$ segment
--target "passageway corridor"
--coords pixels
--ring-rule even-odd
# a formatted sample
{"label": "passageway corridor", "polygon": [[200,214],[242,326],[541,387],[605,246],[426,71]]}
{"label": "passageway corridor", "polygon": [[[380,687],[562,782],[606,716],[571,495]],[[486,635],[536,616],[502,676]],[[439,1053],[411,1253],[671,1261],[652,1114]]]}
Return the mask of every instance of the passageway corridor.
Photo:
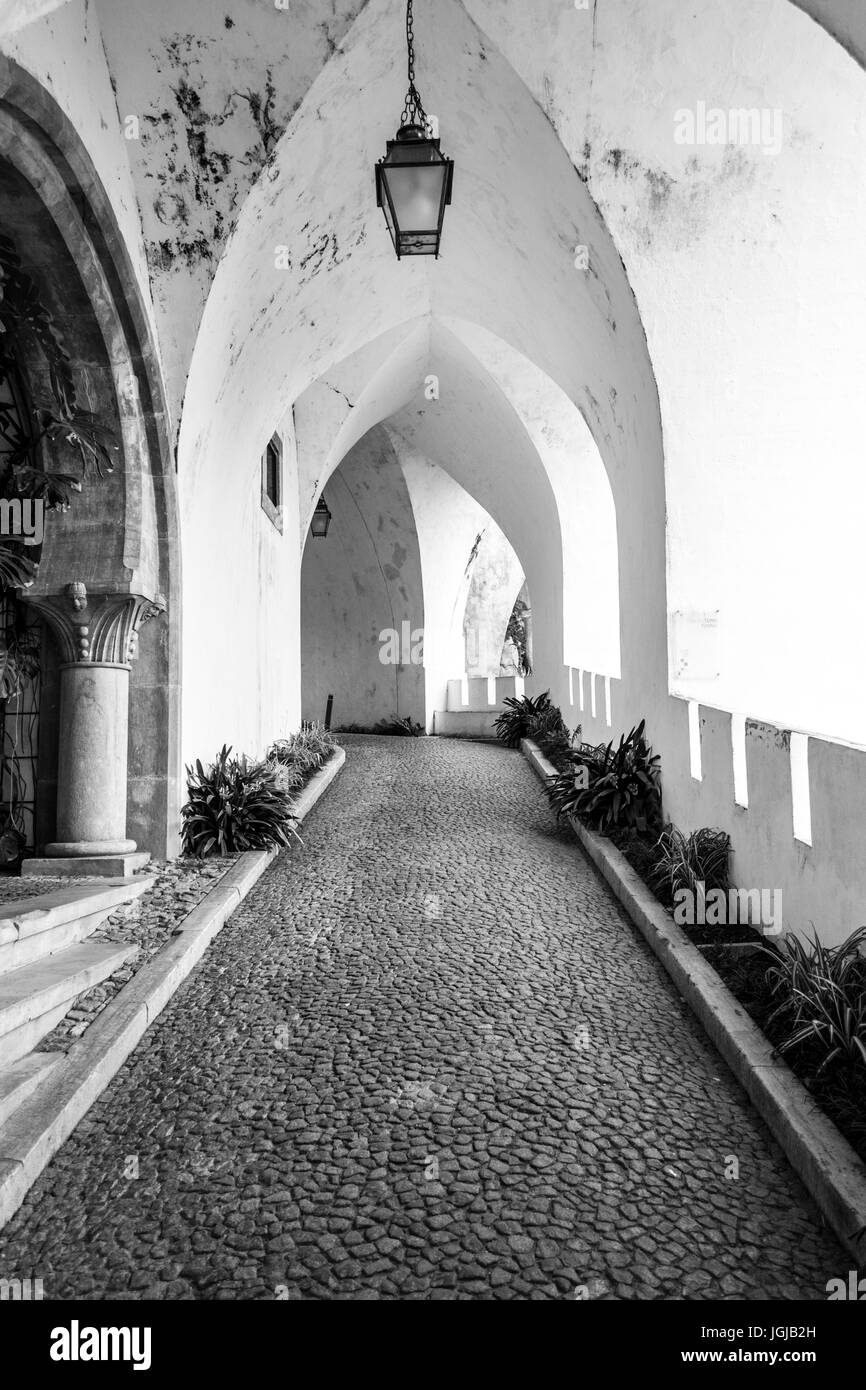
{"label": "passageway corridor", "polygon": [[844,1274],[850,1263],[695,1020],[571,838],[557,830],[534,775],[520,756],[490,744],[348,736],[345,769],[304,827],[305,848],[283,854],[253,890],[0,1235],[0,1269],[41,1276],[46,1298],[351,1299],[824,1299],[827,1280]]}

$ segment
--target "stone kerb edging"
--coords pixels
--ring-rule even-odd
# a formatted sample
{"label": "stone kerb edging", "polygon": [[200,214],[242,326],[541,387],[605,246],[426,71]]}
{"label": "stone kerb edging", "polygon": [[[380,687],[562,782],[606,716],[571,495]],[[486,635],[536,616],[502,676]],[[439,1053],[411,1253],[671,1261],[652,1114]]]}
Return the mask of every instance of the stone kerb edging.
{"label": "stone kerb edging", "polygon": [[[206,949],[278,853],[277,849],[246,852],[182,922],[177,935],[125,985],[39,1087],[0,1128],[0,1227],[15,1213],[31,1185],[124,1062],[147,1029],[205,953]],[[325,765],[309,781],[294,801],[297,820],[303,820],[333,781],[345,762],[345,750],[338,747]]]}
{"label": "stone kerb edging", "polygon": [[[775,1055],[771,1044],[699,950],[665,910],[618,849],[606,839],[586,829],[578,820],[568,817],[579,842],[664,967],[752,1101],[842,1244],[860,1265],[866,1252],[866,1166],[789,1067]],[[522,740],[520,749],[542,781],[557,773],[532,740]]]}

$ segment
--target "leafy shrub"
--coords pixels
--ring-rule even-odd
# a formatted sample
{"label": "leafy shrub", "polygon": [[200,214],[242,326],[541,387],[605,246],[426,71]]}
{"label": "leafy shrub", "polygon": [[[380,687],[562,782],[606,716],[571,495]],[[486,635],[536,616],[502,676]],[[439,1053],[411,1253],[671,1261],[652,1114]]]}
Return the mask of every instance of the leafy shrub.
{"label": "leafy shrub", "polygon": [[[615,827],[607,832],[609,840],[620,852],[644,883],[649,883],[651,873],[656,863],[654,838],[641,833],[636,829]],[[674,901],[666,897],[663,891],[654,890],[656,896],[665,906],[672,907]]]}
{"label": "leafy shrub", "polygon": [[813,943],[805,942],[792,934],[786,937],[779,950],[763,947],[763,951],[773,960],[766,974],[774,997],[781,1000],[767,1022],[778,1021],[786,1026],[786,1035],[778,1047],[780,1054],[810,1042],[822,1053],[819,1073],[836,1060],[843,1059],[859,1068],[866,1068],[866,957],[862,954],[866,933],[866,926],[857,929],[837,947],[825,947],[814,932]]}
{"label": "leafy shrub", "polygon": [[573,738],[566,727],[561,730],[539,734],[529,734],[547,759],[560,771],[566,771],[572,766],[574,751]]}
{"label": "leafy shrub", "polygon": [[[559,818],[569,815],[579,818],[591,829],[604,833],[615,827],[638,830],[643,833],[657,829],[661,819],[661,806],[659,756],[654,755],[644,736],[645,720],[623,736],[615,749],[613,742],[596,747],[582,745],[572,753],[573,768],[549,779],[546,789],[551,803]],[[585,776],[577,776],[580,767],[585,768]]]}
{"label": "leafy shrub", "polygon": [[306,784],[312,773],[303,770],[301,766],[290,762],[284,762],[277,759],[271,760],[269,756],[268,760],[274,772],[276,785],[282,790],[288,793],[293,799],[296,795]]}
{"label": "leafy shrub", "polygon": [[268,751],[267,762],[278,764],[293,774],[300,774],[299,786],[326,763],[336,747],[336,742],[331,732],[312,722],[303,725],[300,731],[284,739],[275,740]]}
{"label": "leafy shrub", "polygon": [[289,793],[279,785],[274,767],[266,763],[249,761],[246,757],[231,757],[231,748],[224,745],[214,763],[205,768],[199,760],[187,767],[188,801],[181,810],[183,851],[201,858],[213,854],[224,855],[276,845],[288,846],[292,839],[301,840],[294,827],[297,823]]}
{"label": "leafy shrub", "polygon": [[729,885],[729,863],[731,843],[728,833],[718,829],[702,828],[687,836],[670,823],[664,828],[654,849],[654,861],[648,876],[648,884],[660,897],[672,899],[678,891],[685,890],[697,893],[699,883],[703,883],[706,892],[717,888],[727,893]]}
{"label": "leafy shrub", "polygon": [[606,746],[581,743],[570,750],[570,766],[548,780],[545,787],[548,798],[558,818],[581,815],[581,794],[601,778],[605,770]]}
{"label": "leafy shrub", "polygon": [[[558,767],[566,768],[572,760],[574,741],[559,708],[551,702],[548,691],[536,697],[507,697],[504,702],[507,708],[497,719],[494,726],[499,739],[510,747],[516,747],[522,739],[529,739],[536,743],[542,753]],[[575,735],[580,736],[580,726]]]}
{"label": "leafy shrub", "polygon": [[497,738],[509,747],[516,748],[524,738],[533,737],[532,729],[552,732],[557,720],[564,730],[560,711],[551,703],[549,691],[534,697],[506,697],[504,701],[506,708],[498,717],[494,726]]}
{"label": "leafy shrub", "polygon": [[560,709],[553,704],[549,704],[546,708],[528,718],[527,723],[527,737],[534,740],[540,746],[563,735],[568,739],[569,731],[563,719]]}
{"label": "leafy shrub", "polygon": [[551,763],[561,772],[569,771],[582,756],[581,749],[581,726],[577,726],[573,734],[569,731],[558,708],[553,706],[528,721],[526,737],[532,740]]}

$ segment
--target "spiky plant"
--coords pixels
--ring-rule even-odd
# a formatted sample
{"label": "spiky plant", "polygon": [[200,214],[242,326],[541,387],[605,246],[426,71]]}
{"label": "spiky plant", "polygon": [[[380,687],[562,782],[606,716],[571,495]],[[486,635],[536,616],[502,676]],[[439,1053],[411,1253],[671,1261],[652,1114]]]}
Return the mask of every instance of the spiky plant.
{"label": "spiky plant", "polygon": [[314,722],[304,723],[299,731],[283,739],[276,740],[268,750],[267,761],[277,763],[287,769],[297,769],[304,781],[327,762],[337,745],[332,733]]}
{"label": "spiky plant", "polygon": [[[617,747],[612,743],[595,747],[583,745],[573,753],[575,768],[548,780],[546,791],[558,817],[571,815],[580,819],[591,829],[605,834],[615,828],[632,829],[645,833],[657,829],[661,820],[660,757],[654,754],[644,735],[646,721],[642,721],[621,738]],[[579,768],[585,768],[585,775],[577,776]]]}
{"label": "spiky plant", "polygon": [[187,767],[188,801],[181,810],[183,851],[201,858],[214,854],[222,856],[248,850],[290,845],[292,839],[300,841],[290,795],[279,783],[273,766],[241,757],[231,757],[231,748],[224,745],[214,762],[205,768],[199,760]]}
{"label": "spiky plant", "polygon": [[561,724],[561,714],[551,702],[549,690],[537,696],[506,697],[504,701],[505,709],[498,717],[494,725],[497,738],[507,746],[513,748],[517,748],[522,740],[532,736],[530,730],[539,728],[543,720],[555,720],[557,716]]}
{"label": "spiky plant", "polygon": [[837,947],[828,947],[821,942],[814,928],[811,943],[789,933],[778,950],[766,947],[761,948],[771,960],[767,976],[773,995],[780,1001],[768,1020],[768,1026],[778,1020],[786,1026],[787,1034],[778,1047],[780,1054],[812,1042],[823,1055],[817,1071],[822,1072],[835,1061],[844,1060],[858,1069],[866,1067],[866,958],[863,953],[866,942],[866,925],[854,931]]}
{"label": "spiky plant", "polygon": [[706,892],[717,888],[727,893],[729,885],[729,864],[731,844],[729,833],[719,829],[705,828],[698,829],[687,836],[674,825],[668,824],[662,832],[654,848],[654,863],[649,875],[649,886],[656,892],[671,897],[681,890],[697,893],[702,883]]}

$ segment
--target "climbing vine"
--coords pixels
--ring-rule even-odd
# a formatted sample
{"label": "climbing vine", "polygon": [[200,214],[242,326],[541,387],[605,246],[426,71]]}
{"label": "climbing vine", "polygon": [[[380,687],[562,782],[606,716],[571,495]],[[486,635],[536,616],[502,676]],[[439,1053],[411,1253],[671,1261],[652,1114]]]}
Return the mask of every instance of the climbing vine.
{"label": "climbing vine", "polygon": [[505,642],[513,642],[518,655],[518,674],[525,676],[532,675],[532,667],[528,657],[527,648],[528,641],[527,622],[530,607],[518,596],[508,622],[505,637]]}

